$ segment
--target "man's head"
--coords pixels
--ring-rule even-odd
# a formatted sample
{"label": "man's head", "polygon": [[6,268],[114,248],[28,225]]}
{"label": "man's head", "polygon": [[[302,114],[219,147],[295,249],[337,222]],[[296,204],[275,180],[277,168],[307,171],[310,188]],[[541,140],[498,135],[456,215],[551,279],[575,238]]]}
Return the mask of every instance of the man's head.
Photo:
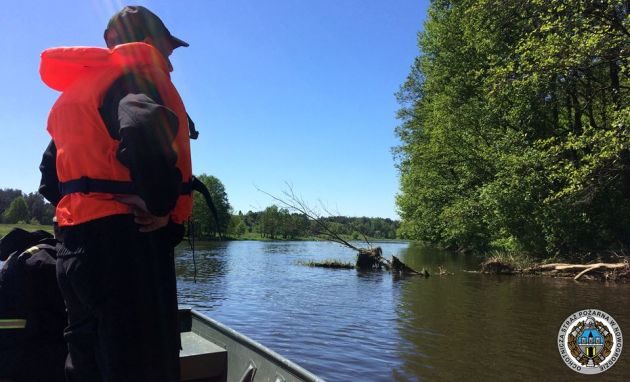
{"label": "man's head", "polygon": [[167,60],[171,71],[169,57],[174,49],[183,46],[188,48],[189,44],[182,40],[172,36],[170,32],[159,17],[146,8],[141,6],[127,6],[111,17],[103,36],[109,49],[120,44],[132,42],[143,42],[151,44],[159,50]]}

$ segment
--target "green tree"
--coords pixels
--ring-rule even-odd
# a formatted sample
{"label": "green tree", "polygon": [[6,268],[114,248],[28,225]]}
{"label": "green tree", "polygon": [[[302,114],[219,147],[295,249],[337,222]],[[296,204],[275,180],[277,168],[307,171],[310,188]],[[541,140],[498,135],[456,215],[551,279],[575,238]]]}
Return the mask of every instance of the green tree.
{"label": "green tree", "polygon": [[244,221],[244,216],[242,214],[234,215],[231,217],[229,226],[227,232],[229,236],[238,237],[242,236],[247,231],[247,227]]}
{"label": "green tree", "polygon": [[266,208],[261,214],[259,223],[260,227],[260,232],[262,236],[272,239],[276,238],[279,231],[280,226],[281,222],[281,218],[279,209],[275,204]]}
{"label": "green tree", "polygon": [[13,200],[23,195],[22,191],[18,189],[13,189],[8,188],[4,189],[0,189],[0,214],[3,214],[7,209]]}
{"label": "green tree", "polygon": [[20,196],[13,200],[3,215],[3,222],[10,224],[14,224],[20,222],[29,222],[29,214],[27,205],[24,197]]}
{"label": "green tree", "polygon": [[400,174],[401,191],[396,200],[402,219],[399,235],[447,247],[483,251],[493,248],[510,249],[542,256],[616,249],[628,249],[630,245],[630,126],[628,59],[629,38],[628,3],[623,1],[588,1],[506,0],[453,1],[437,0],[432,2],[424,29],[418,39],[421,52],[399,94],[401,124],[396,131],[403,144],[394,150]]}
{"label": "green tree", "polygon": [[309,224],[308,219],[305,215],[296,213],[292,213],[287,209],[283,209],[278,210],[279,216],[280,233],[284,239],[289,239],[289,240],[298,238],[302,236],[307,236]]}
{"label": "green tree", "polygon": [[262,214],[259,212],[248,211],[244,216],[244,222],[247,228],[248,232],[255,232],[255,230],[258,230],[260,215]]}
{"label": "green tree", "polygon": [[29,213],[29,216],[32,221],[37,221],[37,223],[46,224],[50,224],[52,221],[52,216],[50,216],[50,208],[47,208],[47,204],[43,196],[36,192],[27,194],[25,198]]}
{"label": "green tree", "polygon": [[231,208],[225,188],[219,179],[213,176],[202,174],[197,177],[208,189],[217,212],[218,222],[218,226],[203,196],[198,193],[194,193],[193,200],[193,221],[196,234],[205,237],[213,238],[220,232],[226,233],[230,224],[231,216]]}

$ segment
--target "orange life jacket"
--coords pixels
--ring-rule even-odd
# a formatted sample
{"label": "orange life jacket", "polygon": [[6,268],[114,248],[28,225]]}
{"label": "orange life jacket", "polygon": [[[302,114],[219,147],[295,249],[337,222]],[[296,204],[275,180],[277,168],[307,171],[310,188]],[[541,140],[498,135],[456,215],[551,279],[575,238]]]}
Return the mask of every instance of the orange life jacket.
{"label": "orange life jacket", "polygon": [[[177,115],[180,127],[172,145],[178,157],[176,165],[181,172],[183,181],[187,184],[192,178],[190,147],[187,125],[188,120],[184,105],[172,82],[166,61],[159,51],[152,46],[144,43],[130,43],[116,46],[112,49],[89,47],[52,48],[44,51],[41,56],[40,74],[42,79],[49,87],[62,92],[49,114],[47,128],[55,143],[57,150],[56,164],[58,177],[61,184],[81,184],[85,187],[79,192],[74,191],[62,197],[56,208],[56,216],[60,226],[71,226],[107,216],[132,213],[130,206],[114,199],[116,193],[127,194],[132,185],[129,170],[116,159],[116,153],[120,142],[111,137],[98,111],[105,95],[115,80],[131,72],[149,80],[157,89],[165,105]],[[189,187],[185,187],[187,191],[178,198],[175,208],[171,211],[171,219],[176,223],[182,223],[191,215],[192,203]]]}

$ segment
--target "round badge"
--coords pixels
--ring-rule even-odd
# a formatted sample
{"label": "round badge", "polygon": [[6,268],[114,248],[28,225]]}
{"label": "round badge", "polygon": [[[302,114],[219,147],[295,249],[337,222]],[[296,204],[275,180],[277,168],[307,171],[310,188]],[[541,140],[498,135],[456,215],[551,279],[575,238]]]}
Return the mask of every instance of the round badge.
{"label": "round badge", "polygon": [[581,374],[598,374],[607,370],[617,362],[621,354],[623,342],[621,328],[611,315],[597,309],[585,309],[574,313],[565,320],[560,328],[558,336],[558,346],[561,357],[568,367]]}

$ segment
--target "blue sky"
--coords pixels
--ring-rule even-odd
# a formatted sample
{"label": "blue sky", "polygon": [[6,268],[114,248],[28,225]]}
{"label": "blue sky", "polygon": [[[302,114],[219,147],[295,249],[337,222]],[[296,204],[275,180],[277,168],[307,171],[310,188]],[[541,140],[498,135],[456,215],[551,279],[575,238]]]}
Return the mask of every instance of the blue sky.
{"label": "blue sky", "polygon": [[40,0],[28,2],[7,1],[0,13],[0,82],[4,86],[0,103],[0,128],[4,135],[0,142],[0,188],[19,188],[26,192],[36,191],[39,181],[38,165],[49,138],[45,130],[47,114],[58,94],[40,82],[38,71],[40,51],[53,46],[103,46],[102,34],[109,17],[125,5],[136,4],[146,6],[159,15],[174,35],[190,43],[190,47],[177,49],[171,59],[174,66],[173,79],[200,133],[199,140],[192,142],[194,173],[214,175],[222,181],[235,211],[262,210],[273,202],[257,188],[280,196],[290,183],[295,192],[313,206],[323,203],[329,210],[342,215],[398,218],[394,201],[398,188],[398,176],[390,150],[398,144],[394,131],[398,106],[394,94],[403,82],[418,51],[416,40],[426,14],[428,0],[320,0],[316,1],[294,0],[247,1],[237,0],[158,0],[129,2],[106,0]]}

